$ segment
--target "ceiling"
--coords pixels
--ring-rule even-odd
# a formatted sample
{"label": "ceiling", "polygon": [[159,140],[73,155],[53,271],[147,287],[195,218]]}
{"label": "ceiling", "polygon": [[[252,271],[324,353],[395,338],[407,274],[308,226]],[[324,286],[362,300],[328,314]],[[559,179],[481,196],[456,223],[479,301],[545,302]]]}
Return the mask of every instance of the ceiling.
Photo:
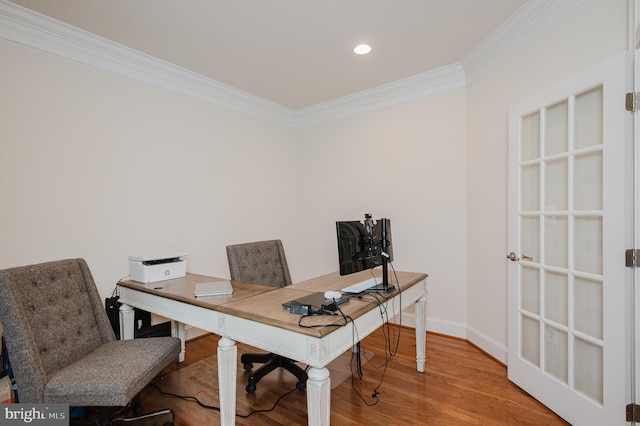
{"label": "ceiling", "polygon": [[[294,110],[299,110],[459,62],[483,40],[519,9],[527,0],[205,0],[10,0],[14,3],[225,84]],[[369,43],[373,49],[367,56],[355,55],[352,50],[358,43]]]}

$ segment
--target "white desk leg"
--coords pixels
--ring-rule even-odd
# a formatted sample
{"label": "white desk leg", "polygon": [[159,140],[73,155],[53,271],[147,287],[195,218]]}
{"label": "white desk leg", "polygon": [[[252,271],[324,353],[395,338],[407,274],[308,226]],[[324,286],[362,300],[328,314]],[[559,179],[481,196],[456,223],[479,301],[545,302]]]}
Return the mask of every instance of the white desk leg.
{"label": "white desk leg", "polygon": [[119,309],[120,329],[120,340],[130,340],[134,338],[134,327],[135,315],[134,308],[126,304],[122,304]]}
{"label": "white desk leg", "polygon": [[178,355],[178,362],[184,362],[185,356],[186,345],[185,344],[186,336],[185,331],[185,327],[184,323],[178,321],[174,321],[173,336],[180,338],[181,342],[181,347],[180,352]]}
{"label": "white desk leg", "polygon": [[415,309],[416,317],[416,326],[415,330],[416,336],[416,348],[417,370],[419,372],[424,372],[426,355],[426,322],[425,313],[426,299],[423,295],[416,303]]}
{"label": "white desk leg", "polygon": [[308,378],[306,386],[307,397],[308,423],[309,426],[328,426],[330,423],[330,398],[331,388],[328,368],[317,368],[311,367],[308,371]]}
{"label": "white desk leg", "polygon": [[236,342],[225,337],[221,337],[218,343],[217,355],[218,369],[219,396],[220,410],[221,426],[231,426],[235,425],[236,404],[236,388],[237,366],[237,349]]}

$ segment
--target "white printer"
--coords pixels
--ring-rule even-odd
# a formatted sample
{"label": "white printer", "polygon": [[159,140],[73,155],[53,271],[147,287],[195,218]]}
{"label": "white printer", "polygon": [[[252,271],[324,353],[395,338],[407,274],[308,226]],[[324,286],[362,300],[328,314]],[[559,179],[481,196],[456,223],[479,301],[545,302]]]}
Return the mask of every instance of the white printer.
{"label": "white printer", "polygon": [[169,254],[146,256],[129,256],[130,276],[132,280],[144,283],[149,283],[178,278],[186,276],[186,261],[182,259],[187,253],[169,253]]}

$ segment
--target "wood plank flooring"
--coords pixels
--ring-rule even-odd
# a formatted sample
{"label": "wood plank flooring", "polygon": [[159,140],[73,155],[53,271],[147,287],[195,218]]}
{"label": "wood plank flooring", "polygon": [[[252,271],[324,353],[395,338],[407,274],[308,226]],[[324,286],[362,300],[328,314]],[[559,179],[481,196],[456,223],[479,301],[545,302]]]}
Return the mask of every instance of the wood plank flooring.
{"label": "wood plank flooring", "polygon": [[[402,328],[397,353],[388,363],[385,370],[385,347],[390,333],[392,341],[391,347],[395,347],[395,336],[393,330],[386,335],[381,328],[362,341],[363,350],[374,353],[373,359],[364,365],[362,381],[355,374],[353,380],[347,379],[331,392],[331,425],[497,425],[568,425],[563,420],[508,380],[506,367],[465,341],[435,334],[427,333],[427,348],[425,373],[416,372],[414,329]],[[306,392],[296,391],[282,399],[273,411],[255,414],[247,418],[235,417],[238,426],[284,425],[306,425]],[[163,376],[216,353],[218,336],[207,335],[187,342],[185,362],[172,364],[163,370]],[[141,394],[141,401],[146,411],[162,408],[171,408],[177,399],[162,395],[153,387],[147,387]],[[258,384],[257,393],[246,398],[259,398],[262,391],[283,394],[290,390],[291,380],[285,387],[281,385],[283,373],[271,373]],[[193,402],[189,409],[176,412],[175,426],[202,426],[201,410],[206,410]],[[219,414],[215,413],[215,424],[219,425]],[[371,398],[377,388],[378,398]],[[240,365],[238,374],[243,374]]]}

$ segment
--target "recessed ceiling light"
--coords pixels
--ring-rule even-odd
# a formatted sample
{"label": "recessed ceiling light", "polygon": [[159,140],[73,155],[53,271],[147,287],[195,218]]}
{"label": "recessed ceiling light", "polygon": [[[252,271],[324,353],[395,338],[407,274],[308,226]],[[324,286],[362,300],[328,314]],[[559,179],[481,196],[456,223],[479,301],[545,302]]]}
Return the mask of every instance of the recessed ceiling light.
{"label": "recessed ceiling light", "polygon": [[368,53],[372,50],[370,45],[365,44],[360,44],[354,48],[354,53],[361,55],[367,54]]}

